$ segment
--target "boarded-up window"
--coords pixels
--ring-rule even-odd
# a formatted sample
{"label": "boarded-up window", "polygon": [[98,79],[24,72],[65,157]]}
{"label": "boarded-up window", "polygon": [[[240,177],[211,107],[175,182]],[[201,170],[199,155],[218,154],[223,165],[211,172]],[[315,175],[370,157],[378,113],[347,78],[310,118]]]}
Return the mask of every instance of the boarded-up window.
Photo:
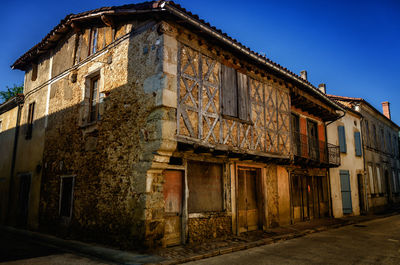
{"label": "boarded-up window", "polygon": [[188,213],[210,212],[223,211],[223,193],[222,168],[222,164],[197,162],[188,162],[188,168],[187,177],[189,193],[188,204]]}
{"label": "boarded-up window", "polygon": [[233,68],[222,65],[221,70],[222,94],[222,114],[248,121],[250,120],[250,108],[248,78],[247,76],[241,73],[236,72]]}
{"label": "boarded-up window", "polygon": [[27,139],[31,139],[32,138],[33,126],[34,116],[35,102],[29,104],[28,113],[27,125],[26,136],[25,138]]}
{"label": "boarded-up window", "polygon": [[61,180],[60,201],[59,212],[61,217],[66,217],[70,218],[72,214],[72,209],[73,193],[74,181],[74,177],[70,176],[72,177],[62,177]]}

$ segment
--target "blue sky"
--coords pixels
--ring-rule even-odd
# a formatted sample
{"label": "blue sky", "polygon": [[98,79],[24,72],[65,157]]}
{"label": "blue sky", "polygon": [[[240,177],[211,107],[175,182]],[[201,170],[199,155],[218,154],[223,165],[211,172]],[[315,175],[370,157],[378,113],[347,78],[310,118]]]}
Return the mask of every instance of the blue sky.
{"label": "blue sky", "polygon": [[[320,83],[327,83],[327,93],[346,96],[363,97],[379,110],[381,110],[381,101],[391,101],[392,119],[400,125],[400,0],[364,1],[284,1],[250,1],[175,0],[181,5],[256,51],[264,53],[272,60],[297,73],[307,69],[310,82],[317,86]],[[36,1],[7,0],[2,4],[3,10],[0,20],[3,39],[0,43],[0,90],[4,90],[6,86],[23,83],[23,71],[11,70],[10,65],[20,56],[37,43],[62,19],[68,14],[81,12],[103,6],[118,5],[141,2],[142,1],[106,1],[102,0]]]}

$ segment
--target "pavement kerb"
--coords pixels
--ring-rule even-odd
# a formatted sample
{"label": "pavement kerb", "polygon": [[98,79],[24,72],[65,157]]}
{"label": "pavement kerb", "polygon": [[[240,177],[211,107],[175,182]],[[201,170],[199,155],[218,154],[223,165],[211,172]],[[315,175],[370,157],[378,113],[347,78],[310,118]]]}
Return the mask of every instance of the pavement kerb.
{"label": "pavement kerb", "polygon": [[69,251],[85,254],[91,256],[104,260],[126,265],[140,264],[155,263],[160,262],[165,259],[157,256],[141,254],[130,252],[117,250],[99,246],[95,246],[90,244],[77,241],[73,240],[66,240],[58,238],[57,237],[27,230],[22,230],[7,226],[0,226],[0,230],[10,233],[29,238],[34,241]]}

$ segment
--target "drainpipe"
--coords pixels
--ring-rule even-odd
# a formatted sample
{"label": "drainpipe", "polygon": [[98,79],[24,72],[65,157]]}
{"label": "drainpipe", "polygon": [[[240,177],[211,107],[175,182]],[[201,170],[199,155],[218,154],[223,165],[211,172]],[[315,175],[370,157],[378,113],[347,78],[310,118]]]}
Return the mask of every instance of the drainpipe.
{"label": "drainpipe", "polygon": [[20,97],[16,98],[16,99],[18,107],[17,116],[16,126],[14,140],[13,150],[11,166],[10,179],[8,194],[8,201],[7,205],[8,205],[7,213],[8,223],[10,222],[11,216],[11,209],[10,204],[12,200],[12,191],[14,183],[14,174],[16,161],[16,157],[18,141],[19,132],[20,128],[21,112],[22,106],[23,108],[24,99]]}
{"label": "drainpipe", "polygon": [[[364,203],[365,201],[363,212],[364,210],[366,215],[369,211],[369,206],[367,189],[367,185],[366,168],[365,151],[365,147],[363,141],[363,137],[360,137],[362,149],[363,164],[364,168],[364,172],[363,177],[364,175],[363,182],[363,189]],[[360,124],[361,136],[365,135],[364,134],[363,130],[363,126],[362,126],[364,118],[361,115]]]}

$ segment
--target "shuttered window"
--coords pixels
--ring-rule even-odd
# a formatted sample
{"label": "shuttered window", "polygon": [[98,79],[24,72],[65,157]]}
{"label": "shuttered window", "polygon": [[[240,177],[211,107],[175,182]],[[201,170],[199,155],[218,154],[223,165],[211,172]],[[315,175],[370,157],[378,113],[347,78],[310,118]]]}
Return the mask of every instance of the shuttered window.
{"label": "shuttered window", "polygon": [[35,106],[35,102],[33,102],[29,104],[28,115],[27,124],[27,128],[25,137],[27,140],[32,138],[33,128],[34,116]]}
{"label": "shuttered window", "polygon": [[361,141],[360,132],[354,132],[355,149],[356,156],[362,156],[362,150]]}
{"label": "shuttered window", "polygon": [[345,130],[344,126],[338,126],[338,134],[339,140],[340,152],[345,153],[347,152],[346,143]]}
{"label": "shuttered window", "polygon": [[250,105],[249,94],[248,77],[242,73],[238,73],[235,69],[224,65],[222,65],[221,70],[222,94],[222,114],[233,117],[241,119],[241,120],[250,121]]}
{"label": "shuttered window", "polygon": [[373,170],[371,165],[368,165],[368,169],[369,181],[370,193],[373,194],[375,193],[374,182]]}

